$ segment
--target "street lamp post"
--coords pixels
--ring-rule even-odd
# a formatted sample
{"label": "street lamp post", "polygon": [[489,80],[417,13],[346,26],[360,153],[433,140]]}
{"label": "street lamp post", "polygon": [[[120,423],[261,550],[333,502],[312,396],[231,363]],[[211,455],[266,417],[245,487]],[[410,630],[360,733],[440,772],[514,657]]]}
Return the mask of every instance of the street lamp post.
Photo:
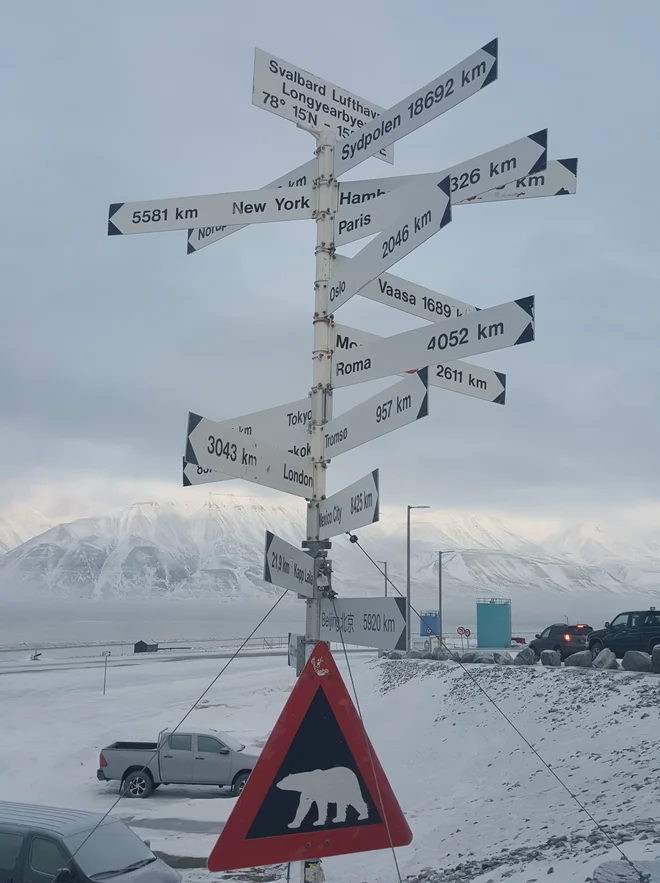
{"label": "street lamp post", "polygon": [[452,554],[456,552],[456,550],[440,550],[438,553],[438,634],[440,646],[442,646],[442,580],[443,576],[442,572],[443,568],[443,554]]}
{"label": "street lamp post", "polygon": [[423,505],[413,506],[407,505],[407,542],[406,565],[406,646],[409,651],[411,648],[411,634],[412,630],[411,603],[411,575],[410,562],[411,536],[410,527],[411,523],[410,516],[411,509],[427,509],[431,506]]}

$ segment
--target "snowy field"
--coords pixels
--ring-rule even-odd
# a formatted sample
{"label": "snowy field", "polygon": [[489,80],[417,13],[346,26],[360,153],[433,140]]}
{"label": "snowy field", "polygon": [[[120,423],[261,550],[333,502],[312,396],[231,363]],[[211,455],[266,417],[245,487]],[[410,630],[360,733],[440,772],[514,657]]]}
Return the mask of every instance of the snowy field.
{"label": "snowy field", "polygon": [[[558,882],[581,883],[602,860],[619,857],[578,806],[527,747],[472,680],[455,664],[408,660],[378,662],[373,656],[357,655],[350,659],[368,731],[414,832],[414,844],[397,852],[403,875],[417,875],[426,867],[443,874],[421,876],[432,883],[538,880],[552,868]],[[98,668],[0,673],[0,798],[107,811],[117,798],[117,786],[96,781],[99,750],[118,738],[153,740],[162,727],[175,725],[226,662],[196,658],[163,664],[154,660],[131,666],[117,660],[108,672],[108,693],[104,697]],[[470,666],[471,676],[499,705],[600,823],[611,827],[629,855],[640,859],[660,856],[660,818],[656,823],[658,774],[657,737],[660,679],[653,676],[537,667]],[[293,672],[282,657],[237,659],[188,719],[189,725],[225,729],[251,745],[263,745],[295,680]],[[114,810],[159,850],[172,855],[206,858],[235,801],[214,788],[172,786],[161,789],[144,802],[122,799]],[[397,879],[391,854],[386,851],[326,860],[324,867],[328,881],[388,881]],[[213,878],[202,870],[185,871],[188,882]]]}

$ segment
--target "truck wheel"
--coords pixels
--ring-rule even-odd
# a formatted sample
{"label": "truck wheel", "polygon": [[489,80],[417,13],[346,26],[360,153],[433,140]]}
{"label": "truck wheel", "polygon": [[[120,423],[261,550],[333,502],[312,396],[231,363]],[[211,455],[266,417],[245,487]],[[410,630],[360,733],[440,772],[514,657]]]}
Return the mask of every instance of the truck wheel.
{"label": "truck wheel", "polygon": [[124,779],[121,792],[123,796],[131,798],[145,798],[149,796],[153,790],[153,781],[150,774],[146,771],[137,770],[131,773]]}
{"label": "truck wheel", "polygon": [[596,640],[590,645],[589,649],[591,650],[592,656],[595,659],[598,655],[604,648],[603,644],[600,640]]}
{"label": "truck wheel", "polygon": [[243,772],[236,776],[232,785],[232,792],[235,796],[239,796],[243,789],[249,777],[249,772]]}

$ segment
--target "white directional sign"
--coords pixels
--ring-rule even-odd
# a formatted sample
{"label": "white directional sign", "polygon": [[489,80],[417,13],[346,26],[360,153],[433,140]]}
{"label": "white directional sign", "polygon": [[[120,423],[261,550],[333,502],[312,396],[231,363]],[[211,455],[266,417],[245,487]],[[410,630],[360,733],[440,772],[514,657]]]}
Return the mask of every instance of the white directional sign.
{"label": "white directional sign", "polygon": [[260,223],[311,219],[316,209],[317,193],[311,186],[291,188],[291,192],[285,192],[280,188],[266,190],[216,194],[128,203],[118,203],[110,205],[108,220],[108,235],[118,235],[170,231],[190,228],[192,222],[199,226],[235,224],[241,222]]}
{"label": "white directional sign", "polygon": [[379,150],[390,145],[444,113],[497,79],[498,44],[496,38],[454,67],[386,111],[376,120],[336,144],[335,177],[339,176],[374,154]]}
{"label": "white directional sign", "polygon": [[[463,315],[469,312],[478,311],[477,307],[441,294],[425,287],[388,273],[381,273],[359,291],[359,295],[418,317],[434,322]],[[336,254],[334,263],[335,275],[345,273],[352,259],[344,255]]]}
{"label": "white directional sign", "polygon": [[[506,396],[506,374],[463,361],[453,361],[434,365],[429,367],[428,379],[429,385],[490,402],[504,405]],[[333,331],[335,353],[350,350],[360,346],[384,339],[379,335],[341,325],[335,324]],[[413,369],[401,374],[415,373]]]}
{"label": "white directional sign", "polygon": [[312,464],[310,458],[300,458],[196,414],[190,412],[185,457],[186,462],[215,470],[221,473],[303,497],[311,498],[312,478]]}
{"label": "white directional sign", "polygon": [[233,479],[233,476],[221,474],[209,468],[187,463],[184,457],[183,462],[183,486],[186,487],[229,480]]}
{"label": "white directional sign", "polygon": [[264,581],[299,594],[309,598],[314,597],[314,558],[305,551],[297,548],[269,531],[266,531],[264,566]]}
{"label": "white directional sign", "polygon": [[344,356],[336,353],[333,362],[333,387],[342,387],[400,373],[414,366],[420,367],[454,361],[455,359],[526,343],[534,340],[534,296],[529,296],[454,319],[412,330],[365,345]]}
{"label": "white directional sign", "polygon": [[330,459],[374,439],[428,416],[428,368],[423,368],[367,400],[327,423],[323,428],[323,451],[325,459]]}
{"label": "white directional sign", "polygon": [[[340,246],[373,234],[394,222],[400,211],[400,199],[411,199],[402,193],[401,189],[429,187],[438,179],[449,175],[452,204],[492,189],[494,183],[505,185],[526,175],[535,175],[545,169],[547,164],[547,128],[434,174],[423,174],[347,182],[339,184],[338,210],[335,220],[335,245]],[[395,189],[397,193],[396,198],[386,198]]]}
{"label": "white directional sign", "polygon": [[239,432],[247,436],[263,439],[299,457],[308,457],[311,453],[308,425],[311,420],[312,413],[310,397],[300,400],[218,422],[217,426],[221,429],[228,428]]}
{"label": "white directional sign", "polygon": [[318,539],[327,539],[333,536],[371,524],[379,520],[379,470],[377,469],[341,491],[322,501],[318,505],[319,523]]}
{"label": "white directional sign", "polygon": [[[308,130],[328,128],[342,138],[371,122],[382,114],[384,109],[314,75],[257,48],[255,53],[252,104],[295,123],[300,127]],[[376,157],[393,164],[393,147],[375,153]]]}
{"label": "white directional sign", "polygon": [[[188,230],[188,240],[187,253],[190,254],[200,250],[205,247],[216,242],[249,225],[249,223],[228,225],[217,225],[192,228]],[[315,177],[316,161],[312,160],[271,182],[260,189],[265,190],[297,187],[302,188],[311,186]]]}
{"label": "white directional sign", "polygon": [[459,203],[452,204],[470,204],[482,202],[491,202],[575,194],[577,187],[577,158],[569,158],[549,161],[544,171],[522,177],[484,193],[464,199]]}
{"label": "white directional sign", "polygon": [[399,194],[392,194],[392,199],[401,196],[399,204],[400,211],[395,222],[379,234],[332,277],[329,297],[331,310],[336,310],[371,281],[429,239],[451,221],[451,204],[449,190],[449,176],[421,188],[412,188],[412,194],[406,188]]}
{"label": "white directional sign", "polygon": [[352,598],[321,599],[321,608],[320,640],[340,642],[386,650],[406,650],[405,633],[406,629],[405,598]]}

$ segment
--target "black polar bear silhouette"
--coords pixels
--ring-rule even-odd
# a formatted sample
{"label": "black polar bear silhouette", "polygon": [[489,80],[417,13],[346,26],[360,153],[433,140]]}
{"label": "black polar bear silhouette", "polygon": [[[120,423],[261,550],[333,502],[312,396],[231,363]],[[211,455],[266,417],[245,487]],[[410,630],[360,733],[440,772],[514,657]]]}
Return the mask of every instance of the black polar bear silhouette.
{"label": "black polar bear silhouette", "polygon": [[325,770],[318,769],[310,771],[290,774],[277,783],[277,788],[286,791],[297,791],[300,795],[299,803],[295,817],[287,827],[291,829],[300,827],[312,806],[316,803],[318,818],[313,824],[319,826],[326,824],[330,803],[335,804],[337,809],[333,823],[342,823],[347,821],[347,813],[349,805],[357,811],[359,820],[367,819],[369,814],[368,808],[363,798],[358,780],[353,771],[344,767],[335,767]]}

